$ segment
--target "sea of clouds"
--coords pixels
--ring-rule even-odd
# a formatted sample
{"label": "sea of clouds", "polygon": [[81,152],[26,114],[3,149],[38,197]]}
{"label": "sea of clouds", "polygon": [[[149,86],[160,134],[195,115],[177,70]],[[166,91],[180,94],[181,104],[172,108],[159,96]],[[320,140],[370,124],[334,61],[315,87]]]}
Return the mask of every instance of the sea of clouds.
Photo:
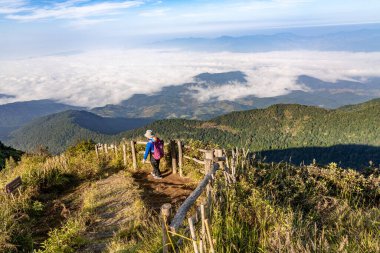
{"label": "sea of clouds", "polygon": [[272,97],[286,94],[294,90],[301,90],[306,88],[296,82],[299,75],[307,75],[331,82],[338,80],[352,80],[358,78],[380,77],[380,53],[325,52],[307,51],[298,51],[255,53],[243,53],[221,52],[216,53],[198,52],[186,52],[178,50],[158,50],[137,49],[133,50],[110,50],[86,52],[70,55],[63,54],[24,59],[0,60],[0,94],[7,94],[15,97],[0,97],[0,104],[18,101],[45,99],[52,99],[73,105],[92,107],[102,106],[108,104],[115,104],[138,93],[149,94],[159,91],[162,87],[170,85],[179,85],[191,81],[194,76],[204,72],[215,73],[240,70],[247,74],[248,84],[232,84],[219,88],[203,89],[198,99],[203,101],[211,97],[216,97],[220,99],[232,100],[249,95],[254,95],[260,97]]}

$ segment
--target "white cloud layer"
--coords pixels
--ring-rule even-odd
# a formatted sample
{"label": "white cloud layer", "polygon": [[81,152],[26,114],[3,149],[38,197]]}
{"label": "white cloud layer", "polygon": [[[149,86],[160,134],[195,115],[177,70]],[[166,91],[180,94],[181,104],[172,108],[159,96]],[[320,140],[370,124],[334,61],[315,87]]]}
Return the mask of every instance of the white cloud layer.
{"label": "white cloud layer", "polygon": [[93,107],[117,103],[137,93],[150,94],[159,91],[162,87],[170,85],[178,85],[191,81],[193,76],[206,72],[214,73],[239,70],[247,73],[248,85],[232,84],[221,89],[202,90],[199,100],[206,100],[213,96],[222,99],[232,100],[249,95],[255,95],[261,97],[271,97],[285,94],[292,90],[303,89],[296,82],[298,75],[309,75],[327,81],[333,82],[339,79],[349,80],[355,77],[380,77],[380,53],[319,52],[302,51],[256,53],[234,53],[228,52],[212,53],[148,50],[120,50],[87,52],[75,55],[60,55],[14,60],[0,60],[0,94],[13,95],[17,98],[6,98],[0,99],[0,104],[17,101],[41,99],[53,99],[75,105]]}

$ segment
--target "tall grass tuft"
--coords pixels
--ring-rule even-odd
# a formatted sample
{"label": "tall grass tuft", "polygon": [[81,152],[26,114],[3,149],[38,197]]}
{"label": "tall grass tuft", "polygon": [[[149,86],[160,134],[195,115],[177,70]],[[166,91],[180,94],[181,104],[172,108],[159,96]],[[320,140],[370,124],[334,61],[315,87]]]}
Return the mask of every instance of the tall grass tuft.
{"label": "tall grass tuft", "polygon": [[[285,164],[272,165],[261,163],[255,163],[241,174],[238,183],[221,187],[221,201],[217,202],[214,209],[212,221],[213,235],[216,241],[217,252],[380,252],[380,176],[370,173],[365,175],[353,170],[345,170],[338,168],[335,163],[323,168],[313,166],[305,167],[296,167]],[[216,184],[224,184],[224,180],[218,180]]]}

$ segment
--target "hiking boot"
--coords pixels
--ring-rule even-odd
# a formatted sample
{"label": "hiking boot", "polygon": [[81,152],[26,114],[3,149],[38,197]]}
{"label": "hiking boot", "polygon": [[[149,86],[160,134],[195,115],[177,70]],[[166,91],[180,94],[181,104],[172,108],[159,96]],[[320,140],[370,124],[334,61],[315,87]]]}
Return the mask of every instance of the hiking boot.
{"label": "hiking boot", "polygon": [[149,173],[153,176],[151,177],[155,177],[155,174],[153,172]]}

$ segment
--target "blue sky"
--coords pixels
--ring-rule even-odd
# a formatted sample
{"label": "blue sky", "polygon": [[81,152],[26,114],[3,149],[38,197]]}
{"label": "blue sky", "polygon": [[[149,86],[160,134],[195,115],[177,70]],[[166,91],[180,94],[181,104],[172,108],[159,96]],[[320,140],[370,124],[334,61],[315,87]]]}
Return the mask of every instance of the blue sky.
{"label": "blue sky", "polygon": [[[339,52],[301,51],[249,53],[227,52],[189,52],[185,50],[153,50],[150,43],[156,41],[181,37],[215,37],[223,35],[239,36],[265,33],[292,32],[312,35],[367,28],[380,30],[380,0],[226,0],[222,1],[210,0],[177,1],[173,0],[58,0],[0,0],[0,94],[9,94],[13,98],[0,98],[0,104],[37,99],[53,99],[71,104],[91,107],[118,103],[134,94],[155,92],[168,85],[177,85],[191,81],[195,75],[205,72],[214,73],[241,70],[247,74],[249,83],[243,87],[230,87],[226,90],[211,90],[203,93],[230,100],[249,94],[263,97],[282,95],[300,88],[296,81],[299,75],[307,75],[331,82],[338,80],[351,80],[358,77],[367,78],[380,77],[380,52]],[[135,48],[142,45],[146,48]],[[377,39],[369,39],[371,43]]]}
{"label": "blue sky", "polygon": [[250,34],[257,30],[273,28],[280,28],[318,26],[326,26],[346,24],[380,23],[380,0],[274,0],[190,0],[186,1],[172,0],[137,0],[133,1],[109,0],[0,0],[0,46],[3,50],[3,54],[16,55],[31,55],[66,50],[83,49],[105,47],[125,47],[143,42],[177,37],[235,35]]}

